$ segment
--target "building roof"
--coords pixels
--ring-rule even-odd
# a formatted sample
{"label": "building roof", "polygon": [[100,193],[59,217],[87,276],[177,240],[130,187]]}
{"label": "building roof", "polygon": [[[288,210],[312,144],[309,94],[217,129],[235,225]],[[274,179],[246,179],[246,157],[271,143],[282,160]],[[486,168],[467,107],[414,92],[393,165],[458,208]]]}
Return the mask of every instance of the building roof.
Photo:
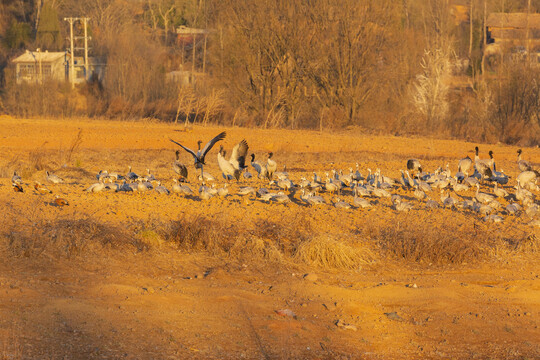
{"label": "building roof", "polygon": [[63,52],[47,52],[49,51],[42,52],[32,51],[26,50],[24,54],[21,55],[13,60],[14,63],[31,62],[41,61],[42,62],[53,62],[65,57],[67,53]]}
{"label": "building roof", "polygon": [[[527,26],[527,13],[491,13],[486,22],[486,26],[491,27],[512,28],[525,29]],[[528,25],[530,29],[540,29],[540,13],[529,13]]]}
{"label": "building roof", "polygon": [[210,33],[210,30],[206,29],[202,29],[194,28],[187,27],[182,25],[183,26],[179,26],[176,30],[177,34],[182,34],[187,35],[187,34],[191,35],[196,34],[206,34]]}

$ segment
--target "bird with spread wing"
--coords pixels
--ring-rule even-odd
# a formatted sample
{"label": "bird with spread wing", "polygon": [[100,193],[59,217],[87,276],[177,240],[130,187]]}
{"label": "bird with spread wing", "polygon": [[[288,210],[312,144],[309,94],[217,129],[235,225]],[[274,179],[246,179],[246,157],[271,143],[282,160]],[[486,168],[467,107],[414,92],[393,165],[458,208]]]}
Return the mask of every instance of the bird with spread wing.
{"label": "bird with spread wing", "polygon": [[226,135],[226,132],[222,132],[216,136],[212,139],[201,149],[202,140],[198,140],[198,149],[196,153],[194,151],[171,139],[168,139],[172,142],[178,145],[193,156],[195,168],[201,168],[201,178],[203,178],[203,167],[205,164],[205,157],[206,155],[216,143],[224,139]]}

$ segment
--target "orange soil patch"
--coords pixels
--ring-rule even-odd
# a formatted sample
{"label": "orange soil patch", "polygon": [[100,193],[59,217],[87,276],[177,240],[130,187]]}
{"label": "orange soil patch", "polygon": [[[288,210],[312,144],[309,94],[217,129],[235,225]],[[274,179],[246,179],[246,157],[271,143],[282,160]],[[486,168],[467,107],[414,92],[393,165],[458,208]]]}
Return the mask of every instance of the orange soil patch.
{"label": "orange soil patch", "polygon": [[[413,358],[540,358],[540,277],[538,253],[472,265],[437,266],[408,264],[379,257],[370,265],[348,271],[314,268],[290,259],[277,262],[230,256],[212,256],[199,252],[188,253],[166,243],[142,252],[104,248],[100,251],[65,252],[54,248],[55,236],[47,233],[48,248],[38,255],[13,252],[13,243],[23,231],[41,234],[38,223],[88,219],[129,230],[195,216],[235,223],[252,230],[262,222],[296,224],[306,232],[362,244],[366,227],[393,226],[417,218],[443,231],[476,228],[497,233],[540,235],[523,217],[505,217],[503,224],[484,224],[478,215],[444,209],[427,212],[417,203],[409,215],[392,211],[390,200],[383,199],[370,210],[339,209],[329,206],[310,208],[297,201],[287,205],[267,204],[253,198],[248,201],[236,195],[207,201],[174,195],[102,193],[92,194],[81,191],[93,183],[100,168],[125,173],[129,164],[135,172],[145,173],[147,168],[169,188],[173,174],[171,167],[177,146],[168,141],[170,137],[192,148],[226,129],[227,137],[222,143],[228,151],[244,137],[259,159],[272,150],[280,170],[285,163],[293,181],[335,168],[346,170],[358,163],[362,173],[379,168],[387,175],[396,178],[409,157],[419,158],[428,171],[447,164],[456,172],[457,160],[467,155],[473,157],[474,144],[457,141],[367,135],[356,133],[321,134],[317,132],[210,127],[195,127],[186,131],[182,125],[136,122],[77,120],[24,120],[0,117],[2,149],[0,159],[0,247],[5,255],[0,265],[0,358],[121,358],[144,359],[167,358]],[[516,147],[480,144],[482,158],[491,148],[495,153],[497,166],[516,179]],[[44,181],[47,168],[66,179],[66,184],[48,186],[54,194],[38,195],[30,186],[33,180]],[[22,171],[25,193],[14,193],[10,186],[11,171]],[[220,180],[215,148],[207,157],[207,170]],[[196,171],[187,153],[181,153],[190,171],[191,188],[197,189]],[[523,157],[538,162],[540,149],[526,149]],[[51,204],[56,194],[68,199],[70,206],[58,207]],[[317,273],[318,279],[313,283],[302,278],[306,272]],[[275,310],[291,309],[297,317],[280,316]],[[337,320],[356,326],[356,331],[335,326]],[[269,185],[252,179],[241,184],[260,187]],[[71,154],[70,150],[80,130],[82,138]],[[353,197],[347,192],[340,198],[351,203]],[[231,184],[231,194],[235,194],[239,185]],[[395,190],[406,198],[411,193]],[[269,230],[268,236],[282,236]]]}

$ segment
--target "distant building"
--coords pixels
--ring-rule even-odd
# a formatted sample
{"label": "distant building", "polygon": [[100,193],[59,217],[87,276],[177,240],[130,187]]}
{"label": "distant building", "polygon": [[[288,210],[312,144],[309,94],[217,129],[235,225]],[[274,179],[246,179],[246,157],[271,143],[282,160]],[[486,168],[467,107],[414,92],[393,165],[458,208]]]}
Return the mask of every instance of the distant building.
{"label": "distant building", "polygon": [[[31,51],[27,50],[24,53],[11,61],[15,64],[16,84],[27,83],[39,83],[50,80],[59,81],[69,81],[69,64],[70,54],[65,52]],[[75,83],[81,83],[96,76],[99,80],[103,79],[105,66],[99,58],[92,57],[88,58],[88,74],[85,73],[84,60],[82,57],[75,57],[74,61],[75,67]]]}
{"label": "distant building", "polygon": [[516,59],[527,56],[529,50],[532,59],[540,63],[540,14],[536,13],[491,13],[486,21],[487,39],[487,45],[485,49],[485,55],[488,56],[497,54],[500,55],[507,54]]}
{"label": "distant building", "polygon": [[26,50],[25,53],[16,58],[12,61],[15,65],[16,81],[19,84],[24,82],[33,83],[39,83],[46,80],[50,80],[65,81],[67,68],[66,65],[68,56],[65,52],[31,51]]}

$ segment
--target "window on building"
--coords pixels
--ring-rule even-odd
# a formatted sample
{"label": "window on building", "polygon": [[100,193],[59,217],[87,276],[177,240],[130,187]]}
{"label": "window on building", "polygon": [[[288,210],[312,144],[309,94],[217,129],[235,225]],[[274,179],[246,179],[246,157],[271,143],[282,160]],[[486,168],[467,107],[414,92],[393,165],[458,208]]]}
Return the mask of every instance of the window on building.
{"label": "window on building", "polygon": [[44,77],[50,77],[52,74],[52,69],[50,64],[46,64],[42,65],[42,73]]}
{"label": "window on building", "polygon": [[35,74],[36,74],[35,64],[20,64],[19,67],[19,75],[22,76],[31,76]]}

